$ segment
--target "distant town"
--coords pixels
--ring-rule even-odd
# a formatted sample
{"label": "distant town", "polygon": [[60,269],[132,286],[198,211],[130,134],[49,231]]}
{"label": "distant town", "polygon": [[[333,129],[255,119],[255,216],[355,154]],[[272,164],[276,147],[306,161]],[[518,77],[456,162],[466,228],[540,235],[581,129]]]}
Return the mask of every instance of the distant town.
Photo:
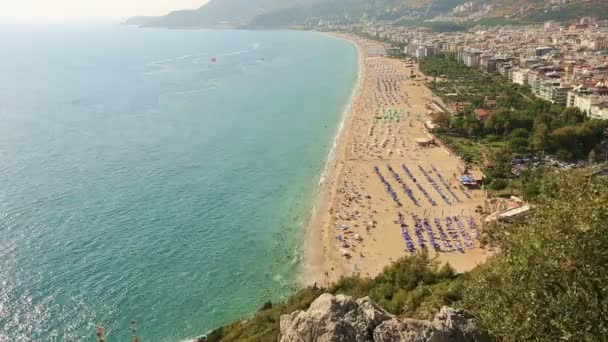
{"label": "distant town", "polygon": [[354,32],[391,43],[403,54],[420,60],[442,53],[454,53],[457,57],[457,61],[467,66],[491,73],[499,73],[513,83],[529,86],[535,95],[556,104],[577,108],[591,118],[608,119],[608,20],[601,21],[588,16],[566,25],[551,21],[536,25],[518,26],[474,27],[464,32],[448,32],[438,33],[427,27],[403,27],[384,22],[364,22],[353,24],[335,24],[321,21],[315,29]]}

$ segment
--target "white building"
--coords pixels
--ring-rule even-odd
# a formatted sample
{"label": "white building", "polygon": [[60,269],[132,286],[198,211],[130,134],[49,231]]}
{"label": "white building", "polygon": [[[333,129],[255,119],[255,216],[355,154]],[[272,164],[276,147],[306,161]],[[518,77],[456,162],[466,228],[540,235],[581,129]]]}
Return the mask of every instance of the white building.
{"label": "white building", "polygon": [[527,85],[528,83],[528,74],[529,70],[527,69],[515,69],[517,70],[513,70],[513,83],[515,83],[521,85]]}
{"label": "white building", "polygon": [[608,120],[608,102],[604,102],[592,107],[591,114],[590,112],[589,117],[594,118]]}
{"label": "white building", "polygon": [[572,91],[568,92],[567,102],[567,106],[577,108],[588,115],[589,117],[603,119],[608,119],[608,107],[605,105],[608,101],[608,95],[602,95],[598,93],[593,93],[584,89],[577,89]]}

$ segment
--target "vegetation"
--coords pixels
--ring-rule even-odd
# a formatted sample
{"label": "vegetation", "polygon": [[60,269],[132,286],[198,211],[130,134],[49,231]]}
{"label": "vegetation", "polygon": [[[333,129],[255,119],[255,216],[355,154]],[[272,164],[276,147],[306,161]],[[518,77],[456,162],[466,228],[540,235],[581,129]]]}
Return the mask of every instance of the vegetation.
{"label": "vegetation", "polygon": [[597,17],[601,19],[608,19],[608,3],[602,0],[591,0],[586,2],[578,1],[574,1],[558,10],[535,11],[529,14],[526,19],[528,20],[540,22],[551,20],[563,22],[571,21],[583,17],[590,16]]}
{"label": "vegetation", "polygon": [[430,28],[435,32],[457,32],[469,30],[470,26],[464,23],[448,22],[434,21],[416,20],[410,19],[403,19],[396,22],[395,24],[399,26],[425,27]]}
{"label": "vegetation", "polygon": [[300,290],[290,297],[287,302],[274,306],[268,303],[250,320],[245,323],[237,322],[214,331],[207,336],[207,341],[264,341],[275,342],[278,338],[278,328],[280,316],[298,310],[308,308],[312,302],[323,293],[342,294],[353,296],[358,298],[368,296],[377,302],[389,311],[396,314],[403,314],[410,317],[429,318],[444,305],[452,305],[461,300],[460,294],[463,290],[463,284],[468,275],[457,276],[449,265],[439,267],[438,263],[431,260],[426,253],[401,259],[384,270],[380,275],[373,279],[356,277],[345,277],[328,289],[322,289],[315,287],[311,287]]}
{"label": "vegetation", "polygon": [[297,291],[287,302],[277,305],[266,304],[253,318],[245,322],[237,322],[214,331],[208,337],[207,341],[277,341],[280,315],[307,308],[314,299],[324,292],[347,294],[356,297],[369,296],[394,314],[420,318],[429,318],[443,305],[466,308],[478,315],[482,326],[495,341],[602,341],[608,334],[608,245],[608,182],[607,178],[587,176],[581,172],[572,171],[558,174],[551,174],[537,181],[536,208],[527,222],[510,226],[490,225],[484,226],[482,239],[487,243],[499,247],[500,252],[485,265],[469,273],[456,275],[449,266],[440,267],[425,254],[405,258],[388,267],[374,279],[354,277],[342,278],[338,283],[327,289],[312,287]]}
{"label": "vegetation", "polygon": [[396,25],[403,26],[425,27],[430,28],[435,32],[455,32],[466,31],[477,26],[489,27],[500,26],[505,26],[509,25],[514,26],[522,26],[531,24],[524,21],[507,19],[500,17],[492,17],[488,18],[483,18],[475,20],[453,22],[453,21],[448,22],[444,21],[429,21],[420,19],[416,20],[412,19],[401,19],[395,22]]}
{"label": "vegetation", "polygon": [[465,288],[462,305],[474,311],[479,317],[484,327],[497,341],[602,341],[608,334],[608,256],[605,251],[608,246],[608,195],[606,179],[588,178],[573,172],[545,179],[542,183],[538,203],[538,208],[526,223],[507,228],[511,235],[500,240],[501,253],[475,274]]}
{"label": "vegetation", "polygon": [[[456,62],[454,55],[440,55],[420,61],[420,68],[427,76],[431,76],[429,87],[447,103],[456,108],[457,116],[450,116],[444,113],[435,114],[434,120],[442,126],[437,135],[444,143],[450,147],[466,161],[471,163],[484,164],[487,178],[486,182],[492,190],[502,190],[509,186],[513,177],[511,170],[511,162],[515,157],[528,158],[552,155],[564,161],[589,160],[597,160],[596,147],[605,137],[608,121],[588,118],[576,108],[566,108],[535,97],[529,87],[524,87],[508,82],[501,75],[484,73]],[[483,109],[491,114],[485,118],[478,118],[475,114],[476,109]]]}
{"label": "vegetation", "polygon": [[533,23],[525,21],[518,20],[506,19],[502,17],[489,17],[485,18],[482,18],[475,20],[467,22],[468,26],[482,26],[486,27],[503,26],[523,26],[528,25]]}

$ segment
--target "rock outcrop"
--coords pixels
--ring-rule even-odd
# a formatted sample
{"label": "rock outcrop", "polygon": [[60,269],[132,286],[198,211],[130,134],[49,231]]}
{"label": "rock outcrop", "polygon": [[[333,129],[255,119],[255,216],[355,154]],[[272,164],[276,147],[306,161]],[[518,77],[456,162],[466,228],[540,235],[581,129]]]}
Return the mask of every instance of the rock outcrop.
{"label": "rock outcrop", "polygon": [[296,311],[291,314],[282,316],[280,322],[280,342],[366,342],[370,341],[387,342],[397,341],[410,342],[486,342],[489,340],[478,330],[477,320],[472,314],[466,311],[443,307],[432,321],[397,318],[380,307],[368,297],[356,300],[348,296],[325,294],[315,300],[307,311]]}

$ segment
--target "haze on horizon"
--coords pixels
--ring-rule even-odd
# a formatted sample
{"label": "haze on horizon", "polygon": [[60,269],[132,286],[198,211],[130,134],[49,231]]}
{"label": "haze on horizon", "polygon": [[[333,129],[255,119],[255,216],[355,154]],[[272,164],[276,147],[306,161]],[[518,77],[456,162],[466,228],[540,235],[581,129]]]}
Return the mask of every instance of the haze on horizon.
{"label": "haze on horizon", "polygon": [[166,14],[174,10],[199,8],[210,0],[0,0],[0,20],[24,20],[28,21],[51,20],[72,20],[123,19],[134,16],[153,16]]}

